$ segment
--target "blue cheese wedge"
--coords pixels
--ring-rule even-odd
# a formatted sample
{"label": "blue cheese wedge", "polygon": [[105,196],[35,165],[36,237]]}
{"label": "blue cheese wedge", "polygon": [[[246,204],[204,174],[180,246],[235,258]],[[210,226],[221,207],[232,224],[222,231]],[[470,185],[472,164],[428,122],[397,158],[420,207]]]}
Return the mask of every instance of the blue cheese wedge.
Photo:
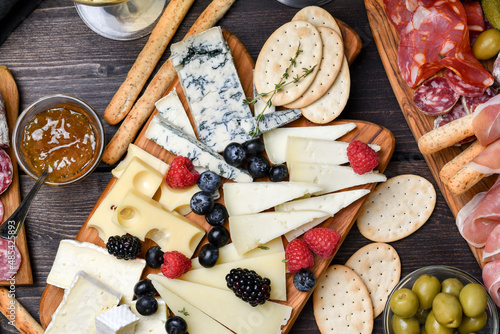
{"label": "blue cheese wedge", "polygon": [[252,178],[247,172],[229,165],[224,160],[222,156],[204,144],[191,138],[181,131],[167,122],[156,116],[154,116],[145,133],[145,137],[153,141],[165,149],[176,155],[180,155],[190,158],[194,166],[204,167],[225,178],[238,182],[252,182]]}
{"label": "blue cheese wedge", "polygon": [[96,326],[96,334],[134,334],[136,326],[139,321],[139,317],[132,313],[128,305],[119,305],[101,314],[97,317],[95,322]]}
{"label": "blue cheese wedge", "polygon": [[158,115],[164,119],[177,127],[182,131],[192,138],[196,140],[196,134],[195,134],[188,117],[182,104],[175,90],[175,89],[164,97],[156,102],[155,105],[159,113]]}
{"label": "blue cheese wedge", "polygon": [[96,333],[96,328],[95,321],[98,316],[116,306],[119,302],[121,298],[121,294],[115,291],[84,272],[79,270],[74,277],[71,283],[65,291],[62,301],[52,316],[52,319],[45,332],[47,334],[75,333],[88,334],[92,334]]}

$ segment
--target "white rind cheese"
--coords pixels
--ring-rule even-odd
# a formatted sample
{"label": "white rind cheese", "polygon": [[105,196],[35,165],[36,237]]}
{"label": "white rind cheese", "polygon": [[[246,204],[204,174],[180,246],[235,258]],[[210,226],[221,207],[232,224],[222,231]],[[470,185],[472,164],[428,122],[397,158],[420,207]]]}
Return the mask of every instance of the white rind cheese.
{"label": "white rind cheese", "polygon": [[71,282],[67,287],[64,294],[63,299],[56,310],[52,315],[52,319],[45,332],[47,334],[77,333],[80,334],[92,334],[96,333],[96,317],[116,306],[119,302],[121,298],[121,294],[108,287],[82,271],[78,271],[72,277]]}
{"label": "white rind cheese", "polygon": [[61,240],[53,265],[47,279],[47,283],[64,289],[69,288],[74,277],[80,271],[84,271],[90,276],[109,286],[122,294],[125,302],[130,302],[133,298],[134,293],[133,290],[135,285],[140,279],[143,270],[146,264],[145,260],[137,259],[126,261],[118,259],[108,253],[106,249],[87,242],[81,242],[74,240]]}
{"label": "white rind cheese", "polygon": [[281,326],[286,325],[291,315],[292,308],[288,306],[268,301],[265,304],[254,307],[236,297],[232,291],[215,288],[176,279],[169,279],[161,275],[155,275],[151,274],[147,277],[152,280],[153,284],[157,283],[172,292],[174,291],[177,296],[238,334],[251,334],[255,333],[264,334],[274,334],[281,333]]}
{"label": "white rind cheese", "polygon": [[261,212],[274,206],[303,196],[309,194],[313,194],[322,191],[322,187],[314,183],[296,182],[255,182],[251,183],[224,183],[223,190],[225,201],[225,205],[228,212],[229,216],[243,215]]}
{"label": "white rind cheese", "polygon": [[323,190],[317,195],[333,192],[351,187],[369,183],[384,182],[387,180],[386,176],[376,171],[369,172],[362,175],[356,174],[351,167],[344,166],[320,164],[302,163],[294,163],[290,169],[290,180],[298,182],[313,182],[319,185],[323,186]]}
{"label": "white rind cheese", "polygon": [[188,117],[184,108],[174,88],[168,95],[167,95],[161,99],[156,102],[155,105],[159,113],[158,115],[178,128],[193,139],[197,139]]}
{"label": "white rind cheese", "polygon": [[289,136],[306,138],[330,140],[336,140],[352,130],[356,127],[355,123],[346,123],[346,124],[326,126],[316,127],[298,127],[280,128],[267,132],[263,134],[263,140],[265,145],[265,149],[270,161],[274,164],[286,163],[286,152],[287,140]]}
{"label": "white rind cheese", "polygon": [[323,219],[329,217],[329,213],[322,211],[293,211],[288,212],[269,212],[239,216],[229,216],[229,227],[232,240],[238,253],[242,254],[255,248],[290,231],[310,222],[316,219]]}
{"label": "white rind cheese", "polygon": [[133,313],[132,313],[128,305],[119,305],[97,316],[95,323],[96,327],[96,334],[135,334],[135,328],[140,318]]}
{"label": "white rind cheese", "polygon": [[165,149],[176,155],[180,155],[189,158],[195,166],[204,167],[223,177],[239,182],[252,182],[252,178],[247,172],[229,165],[224,161],[223,157],[202,143],[191,138],[170,124],[155,116],[154,116],[144,136],[153,141]]}

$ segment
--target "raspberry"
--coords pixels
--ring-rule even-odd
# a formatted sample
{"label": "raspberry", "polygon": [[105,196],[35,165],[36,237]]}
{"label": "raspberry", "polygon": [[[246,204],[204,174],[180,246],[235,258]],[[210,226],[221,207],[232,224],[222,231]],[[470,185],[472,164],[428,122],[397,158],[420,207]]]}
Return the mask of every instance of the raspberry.
{"label": "raspberry", "polygon": [[336,250],[338,249],[341,238],[341,236],[338,232],[333,229],[327,228],[313,228],[305,233],[304,240],[310,250],[320,257],[323,258],[328,258],[332,257]]}
{"label": "raspberry", "polygon": [[379,158],[376,152],[366,144],[358,140],[354,140],[348,145],[347,152],[347,156],[352,168],[353,168],[354,172],[361,175],[370,172],[377,166],[379,162]]}
{"label": "raspberry", "polygon": [[288,270],[292,273],[297,273],[300,269],[312,267],[314,264],[314,257],[312,253],[309,249],[307,245],[303,240],[299,239],[293,239],[287,246],[285,252],[285,259],[287,260],[287,264]]}
{"label": "raspberry", "polygon": [[186,188],[193,185],[197,183],[200,175],[194,168],[189,158],[181,156],[177,156],[173,161],[167,173],[166,177],[166,181],[168,185],[172,188]]}
{"label": "raspberry", "polygon": [[181,253],[177,251],[171,251],[169,252],[165,252],[163,257],[165,262],[161,266],[161,273],[168,278],[174,279],[179,277],[191,269],[191,260]]}

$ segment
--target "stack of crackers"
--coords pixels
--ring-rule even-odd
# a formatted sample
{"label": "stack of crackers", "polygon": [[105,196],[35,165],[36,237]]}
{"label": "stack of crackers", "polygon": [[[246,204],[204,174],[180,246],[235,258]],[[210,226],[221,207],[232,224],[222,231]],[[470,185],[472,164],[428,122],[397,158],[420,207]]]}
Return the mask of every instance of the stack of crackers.
{"label": "stack of crackers", "polygon": [[[296,66],[291,67],[287,81],[292,83],[286,86],[271,98],[272,105],[289,108],[300,109],[304,116],[313,123],[322,124],[327,123],[338,117],[346,105],[350,91],[350,76],[348,62],[344,54],[344,47],[341,31],[334,17],[321,7],[311,6],[301,10],[293,17],[292,21],[285,24],[276,30],[265,43],[257,59],[254,75],[254,81],[256,89],[259,94],[265,94],[273,91],[282,78],[285,71],[299,48],[301,52],[297,59]],[[305,69],[315,68],[310,74],[294,83],[292,79],[302,76]],[[269,93],[262,98],[267,101],[270,97]]]}

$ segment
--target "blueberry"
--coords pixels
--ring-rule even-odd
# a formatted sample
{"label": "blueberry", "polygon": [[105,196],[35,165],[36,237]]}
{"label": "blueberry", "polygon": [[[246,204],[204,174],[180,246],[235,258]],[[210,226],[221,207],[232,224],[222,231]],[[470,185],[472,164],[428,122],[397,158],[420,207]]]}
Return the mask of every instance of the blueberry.
{"label": "blueberry", "polygon": [[259,156],[251,157],[248,162],[247,167],[247,169],[250,174],[253,178],[261,178],[267,176],[269,172],[270,168],[270,164],[268,160],[263,156]]}
{"label": "blueberry", "polygon": [[139,314],[146,316],[154,314],[158,309],[158,304],[157,300],[153,297],[144,296],[137,299],[136,305],[136,309]]}
{"label": "blueberry", "polygon": [[206,268],[210,268],[214,266],[217,262],[219,257],[219,252],[218,248],[210,243],[209,243],[202,246],[199,253],[199,264]]}
{"label": "blueberry", "polygon": [[157,292],[152,283],[151,280],[147,279],[143,279],[135,284],[134,288],[134,292],[135,296],[139,298],[145,296],[149,297],[153,297],[155,296]]}
{"label": "blueberry", "polygon": [[256,138],[243,143],[243,148],[245,149],[247,157],[251,157],[260,155],[264,152],[265,148],[264,143],[258,138]]}
{"label": "blueberry", "polygon": [[316,283],[316,279],[314,275],[310,270],[306,269],[300,269],[295,275],[293,281],[294,285],[297,289],[297,290],[305,292],[309,291],[314,287]]}
{"label": "blueberry", "polygon": [[228,164],[233,166],[238,167],[242,165],[246,159],[246,154],[245,150],[241,144],[233,142],[233,143],[228,144],[224,150],[223,155],[223,156],[225,160]]}
{"label": "blueberry", "polygon": [[188,328],[186,321],[182,318],[178,316],[172,316],[167,319],[165,326],[165,328],[168,334],[186,334],[187,332],[187,326]]}
{"label": "blueberry", "polygon": [[155,269],[160,268],[163,263],[163,258],[164,252],[162,251],[161,250],[159,246],[154,246],[150,248],[149,248],[147,252],[146,251],[145,259],[148,266]]}
{"label": "blueberry", "polygon": [[220,226],[216,226],[211,229],[208,234],[208,241],[212,244],[218,248],[219,248],[227,244],[229,240],[230,236],[229,231],[224,227]]}
{"label": "blueberry", "polygon": [[197,183],[201,190],[212,194],[213,193],[215,192],[220,188],[221,184],[221,180],[220,176],[211,171],[206,171],[201,174]]}
{"label": "blueberry", "polygon": [[206,220],[210,225],[215,226],[222,226],[228,217],[228,213],[224,205],[223,205],[219,203],[215,203],[213,209],[205,216]]}
{"label": "blueberry", "polygon": [[204,192],[205,191],[201,191],[196,193],[192,196],[192,197],[190,201],[190,206],[192,211],[197,214],[200,215],[204,215],[208,213],[212,210],[214,206],[214,202],[213,198],[210,193]]}
{"label": "blueberry", "polygon": [[288,175],[288,171],[287,167],[283,164],[278,164],[272,166],[269,171],[269,177],[270,181],[274,182],[278,182],[282,181],[287,178]]}

